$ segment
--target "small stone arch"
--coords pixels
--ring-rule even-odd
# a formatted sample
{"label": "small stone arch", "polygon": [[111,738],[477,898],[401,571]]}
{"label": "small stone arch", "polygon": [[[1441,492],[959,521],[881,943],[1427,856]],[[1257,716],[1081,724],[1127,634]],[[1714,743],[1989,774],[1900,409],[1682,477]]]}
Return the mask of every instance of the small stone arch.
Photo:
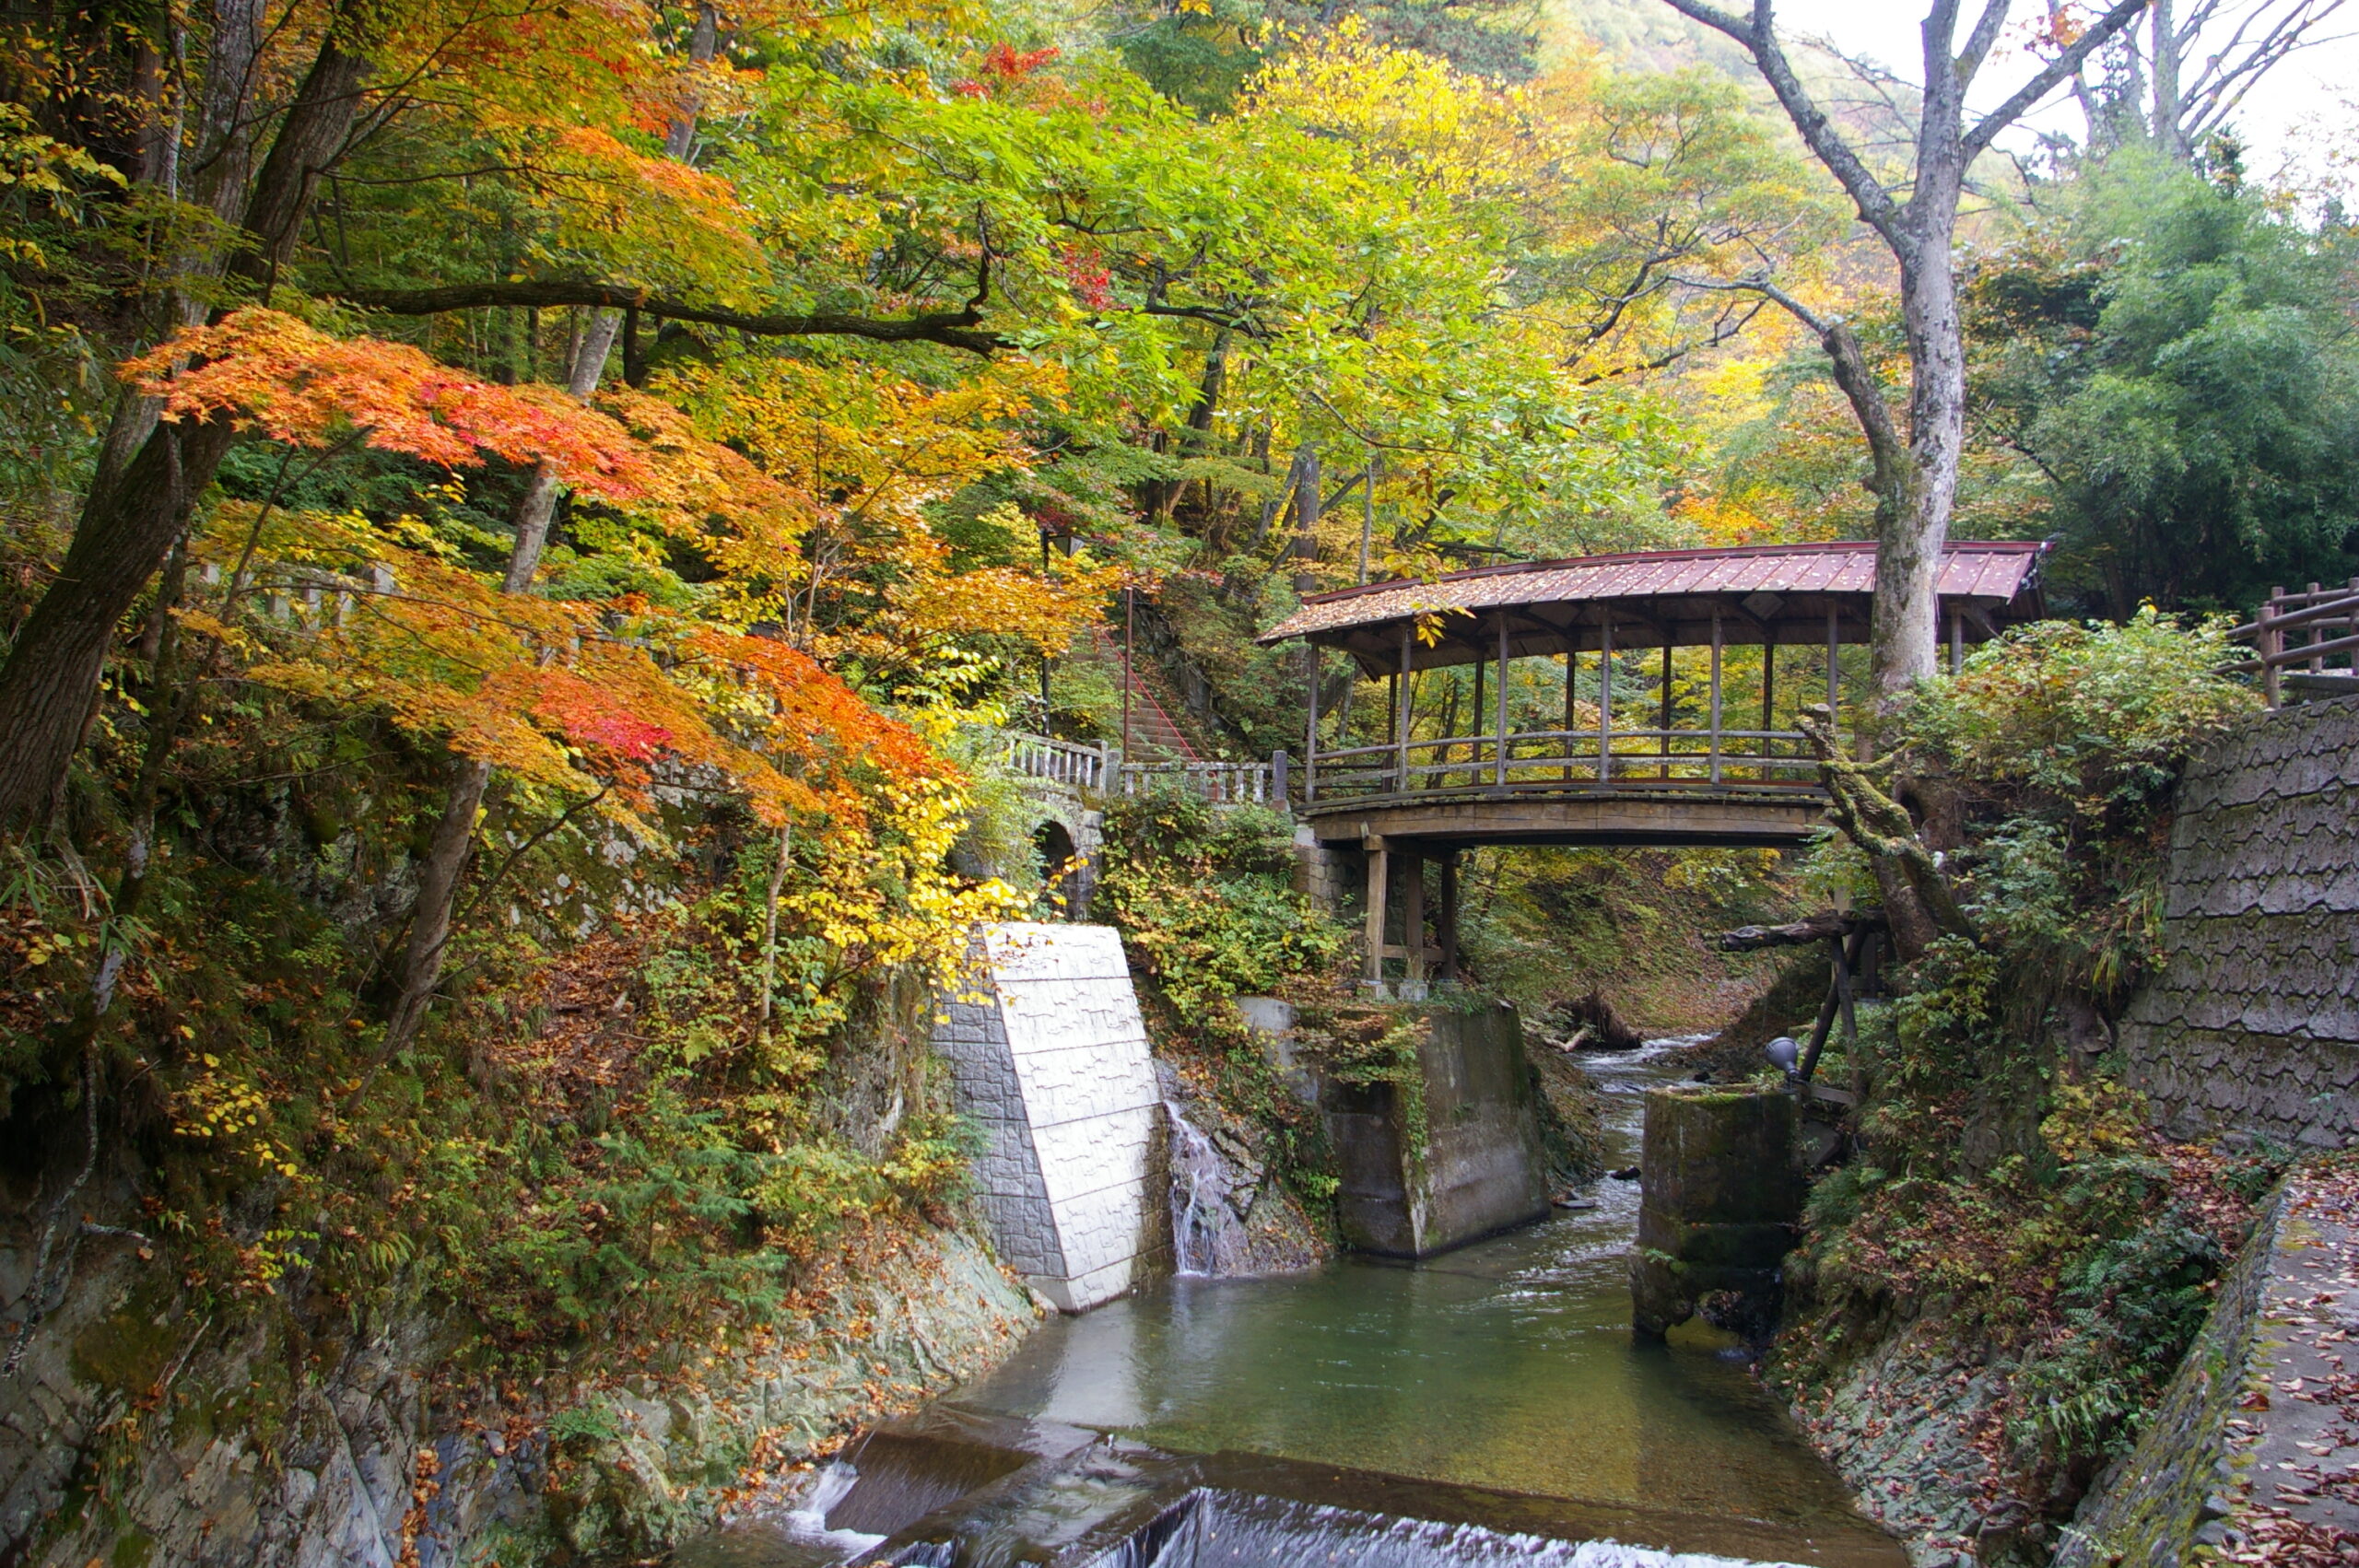
{"label": "small stone arch", "polygon": [[1071,912],[1081,868],[1074,838],[1063,823],[1051,816],[1036,825],[1031,837],[1043,890],[1044,911],[1053,918]]}
{"label": "small stone arch", "polygon": [[1096,879],[1097,860],[1102,837],[1101,814],[1065,791],[1027,790],[1032,803],[1030,837],[1035,869],[1044,885],[1038,916],[1042,919],[1086,922]]}

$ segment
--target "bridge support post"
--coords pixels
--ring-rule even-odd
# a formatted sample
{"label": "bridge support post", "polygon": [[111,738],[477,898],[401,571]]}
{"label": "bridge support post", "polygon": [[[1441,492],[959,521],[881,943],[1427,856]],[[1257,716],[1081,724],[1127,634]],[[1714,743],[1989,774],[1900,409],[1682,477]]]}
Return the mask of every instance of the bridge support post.
{"label": "bridge support post", "polygon": [[1377,836],[1363,838],[1366,864],[1366,886],[1364,934],[1366,950],[1365,986],[1380,992],[1383,983],[1383,961],[1390,855],[1385,841]]}
{"label": "bridge support post", "polygon": [[1459,851],[1453,848],[1444,850],[1439,859],[1439,901],[1436,920],[1439,954],[1437,977],[1455,984],[1460,979],[1458,962]]}
{"label": "bridge support post", "polygon": [[1722,782],[1721,756],[1723,719],[1722,702],[1723,627],[1719,609],[1715,605],[1711,621],[1709,690],[1709,782],[1716,787]]}
{"label": "bridge support post", "polygon": [[1424,857],[1417,849],[1405,848],[1401,853],[1402,883],[1402,940],[1404,999],[1414,1000],[1421,997],[1426,978],[1424,882]]}

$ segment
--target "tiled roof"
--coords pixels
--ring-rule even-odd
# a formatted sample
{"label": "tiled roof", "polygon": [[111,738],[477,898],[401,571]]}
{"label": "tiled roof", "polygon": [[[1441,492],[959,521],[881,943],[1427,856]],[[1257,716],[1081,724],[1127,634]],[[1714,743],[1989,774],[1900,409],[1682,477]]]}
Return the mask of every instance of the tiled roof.
{"label": "tiled roof", "polygon": [[[1264,645],[1309,635],[1320,638],[1438,610],[1480,611],[1510,607],[1626,602],[1637,608],[1642,602],[1704,598],[1737,602],[1760,593],[1819,600],[1872,594],[1876,545],[1867,542],[1835,543],[1631,553],[1475,568],[1425,581],[1391,581],[1309,596],[1299,610],[1259,638]],[[2035,586],[2037,563],[2046,547],[2036,542],[1956,542],[1946,546],[1937,588],[1942,598],[2001,613]]]}

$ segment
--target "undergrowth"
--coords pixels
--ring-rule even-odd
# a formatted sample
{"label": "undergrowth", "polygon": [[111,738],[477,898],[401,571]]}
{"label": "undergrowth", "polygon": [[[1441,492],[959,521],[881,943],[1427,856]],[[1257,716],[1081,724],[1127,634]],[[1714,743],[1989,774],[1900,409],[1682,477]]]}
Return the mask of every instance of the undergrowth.
{"label": "undergrowth", "polygon": [[[2002,1387],[1990,1455],[2005,1488],[2051,1521],[2065,1515],[2101,1468],[2126,1451],[2195,1334],[2281,1158],[2171,1142],[2155,1131],[2142,1099],[2117,1081],[2107,1041],[2137,981],[2160,959],[2159,900],[2170,793],[2183,763],[2204,739],[2253,706],[2249,692],[2214,673],[2227,660],[2221,625],[2180,626],[2148,613],[2119,627],[2038,625],[1984,647],[1957,675],[1925,686],[1901,718],[1902,763],[1972,930],[1941,936],[1900,975],[1896,1002],[1870,1011],[1845,1070],[1862,1094],[1854,1160],[1815,1185],[1805,1219],[1803,1247],[1789,1266],[1790,1320],[1770,1371],[1792,1393],[1823,1396],[1860,1357],[1906,1330],[1930,1334],[1953,1356],[1998,1367]],[[1863,884],[1855,849],[1839,840],[1823,847],[1810,875],[1826,883]]]}

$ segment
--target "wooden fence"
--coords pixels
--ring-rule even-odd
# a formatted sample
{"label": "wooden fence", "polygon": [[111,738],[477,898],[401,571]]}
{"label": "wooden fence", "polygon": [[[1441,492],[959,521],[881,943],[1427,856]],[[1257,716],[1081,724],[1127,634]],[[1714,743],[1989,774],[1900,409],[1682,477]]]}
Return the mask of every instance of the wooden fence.
{"label": "wooden fence", "polygon": [[2359,692],[2359,577],[2345,585],[2324,588],[2314,582],[2305,591],[2290,592],[2280,586],[2259,609],[2255,620],[2233,630],[2231,638],[2253,645],[2256,656],[2228,667],[2234,673],[2259,673],[2265,698],[2272,708],[2281,705],[2286,685],[2320,692]]}

